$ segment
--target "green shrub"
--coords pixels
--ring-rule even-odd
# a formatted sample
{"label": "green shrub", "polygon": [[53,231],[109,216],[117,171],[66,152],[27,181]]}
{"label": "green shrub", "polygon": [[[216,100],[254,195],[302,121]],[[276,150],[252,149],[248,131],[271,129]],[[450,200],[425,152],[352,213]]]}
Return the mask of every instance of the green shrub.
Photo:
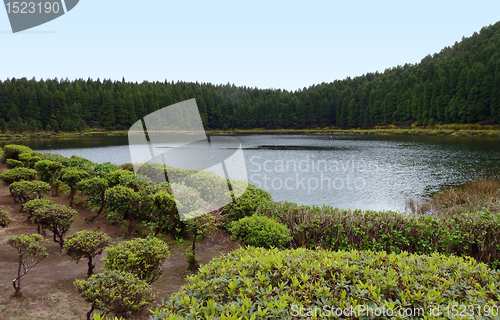
{"label": "green shrub", "polygon": [[11,222],[11,218],[9,214],[3,209],[0,209],[0,227],[6,228],[9,224]]}
{"label": "green shrub", "polygon": [[91,309],[86,315],[88,320],[94,310],[100,310],[106,313],[112,312],[117,316],[127,316],[146,308],[155,299],[147,283],[138,279],[132,274],[126,272],[112,271],[104,271],[106,272],[93,275],[86,280],[76,280],[74,284],[83,298],[91,304]]}
{"label": "green shrub", "polygon": [[105,250],[106,255],[103,261],[105,270],[115,270],[133,273],[140,279],[145,281],[150,284],[158,279],[163,271],[161,267],[166,258],[170,256],[167,244],[160,239],[153,237],[149,237],[145,239],[137,238],[133,240],[120,243],[115,246],[109,247]]}
{"label": "green shrub", "polygon": [[255,215],[250,217],[245,217],[237,221],[232,223],[230,230],[234,238],[238,239],[243,244],[258,247],[270,248],[273,247],[280,248],[287,247],[292,239],[290,235],[290,230],[285,225],[281,224],[275,220],[264,216],[257,216]]}
{"label": "green shrub", "polygon": [[158,192],[149,196],[149,200],[151,204],[151,208],[149,216],[149,221],[153,223],[153,232],[157,234],[160,232],[177,234],[176,230],[180,231],[183,227],[183,224],[178,215],[175,202],[173,195],[166,191],[162,190]]}
{"label": "green shrub", "polygon": [[78,183],[89,176],[89,174],[87,171],[73,167],[69,167],[61,169],[61,170],[57,179],[63,182],[70,187],[69,206],[72,207],[73,205],[73,199],[78,187]]}
{"label": "green shrub", "polygon": [[7,158],[6,163],[7,168],[12,169],[19,167],[24,167],[24,165],[22,161],[12,159],[8,159]]}
{"label": "green shrub", "polygon": [[126,220],[132,218],[136,218],[139,212],[139,203],[140,199],[139,194],[134,191],[133,189],[118,185],[105,190],[105,198],[107,209],[111,212],[116,213],[120,215],[121,219]]}
{"label": "green shrub", "polygon": [[91,176],[95,177],[104,178],[110,173],[119,169],[120,168],[115,165],[114,165],[109,162],[105,163],[99,164],[96,164],[91,172]]}
{"label": "green shrub", "polygon": [[35,153],[32,149],[26,146],[18,145],[7,145],[3,147],[4,153],[4,158],[5,160],[9,159],[20,160],[19,155],[23,153],[31,154]]}
{"label": "green shrub", "polygon": [[325,247],[335,250],[369,250],[399,253],[404,251],[414,253],[428,254],[436,252],[472,257],[481,262],[490,263],[496,260],[500,260],[500,247],[496,239],[500,239],[500,213],[463,213],[452,216],[408,214],[396,212],[357,211],[343,210],[326,206],[321,207],[313,206],[298,206],[292,203],[268,203],[263,205],[258,209],[258,214],[274,218],[284,224],[291,230],[293,247]]}
{"label": "green shrub", "polygon": [[[254,248],[242,248],[214,260],[200,268],[198,274],[187,278],[187,283],[153,312],[153,319],[195,319],[199,318],[214,319],[317,319],[307,312],[316,308],[325,311],[334,311],[339,308],[358,311],[357,315],[331,318],[374,319],[366,314],[360,315],[359,306],[390,309],[397,315],[400,309],[403,313],[407,308],[419,308],[420,315],[414,318],[437,319],[430,313],[433,308],[449,306],[471,305],[489,308],[500,304],[500,274],[487,266],[472,259],[441,255],[389,254],[385,252],[309,250],[304,248],[289,250]],[[302,314],[297,313],[303,307]]]}
{"label": "green shrub", "polygon": [[127,170],[126,170],[118,169],[120,170],[115,170],[107,174],[106,179],[107,177],[108,182],[110,187],[113,187],[119,184],[120,184],[122,177],[128,175],[133,175],[133,173]]}
{"label": "green shrub", "polygon": [[27,220],[31,219],[31,216],[36,209],[43,207],[48,206],[53,204],[53,201],[46,199],[35,199],[29,201],[22,205],[23,210],[27,212],[29,215]]}
{"label": "green shrub", "polygon": [[[37,208],[32,212],[30,220],[33,222],[38,224],[47,229],[52,230],[54,237],[54,241],[59,243],[62,252],[64,243],[64,237],[66,233],[70,230],[71,225],[77,217],[78,213],[77,211],[63,205],[53,204],[42,206]],[[57,236],[58,240],[55,240]]]}
{"label": "green shrub", "polygon": [[[271,195],[267,192],[251,184],[247,184],[247,190],[234,202],[232,202],[224,207],[223,211],[224,219],[225,224],[229,225],[232,221],[236,221],[244,217],[251,216],[255,213],[257,209],[262,203],[266,203],[271,201]],[[234,189],[238,187],[237,182],[236,183],[232,181],[231,184]]]}
{"label": "green shrub", "polygon": [[42,160],[35,163],[34,168],[40,173],[42,181],[47,182],[52,186],[53,184],[53,179],[55,174],[59,169],[63,168],[63,164],[62,163],[50,160]]}
{"label": "green shrub", "polygon": [[46,195],[50,190],[50,186],[48,183],[41,181],[28,181],[20,180],[22,181],[15,182],[10,185],[10,193],[14,198],[15,202],[18,202],[22,204],[28,201],[36,199],[41,199],[45,193]]}
{"label": "green shrub", "polygon": [[100,255],[109,244],[111,239],[108,235],[98,230],[90,231],[82,230],[67,238],[64,247],[64,251],[73,259],[79,263],[80,259],[85,258],[88,260],[88,270],[87,275],[91,276],[95,267],[93,260],[96,256]]}
{"label": "green shrub", "polygon": [[9,185],[15,182],[19,181],[24,180],[28,181],[35,180],[37,172],[35,170],[27,168],[19,167],[21,168],[16,168],[8,170],[0,174],[0,180],[2,180],[5,184]]}
{"label": "green shrub", "polygon": [[33,169],[36,163],[42,160],[43,159],[39,156],[35,155],[35,153],[28,153],[24,152],[26,153],[22,153],[19,155],[19,159],[26,167],[31,168]]}
{"label": "green shrub", "polygon": [[95,220],[103,211],[105,207],[105,192],[108,187],[108,182],[105,178],[94,177],[93,178],[85,179],[78,183],[78,190],[85,192],[88,197],[90,204],[99,206],[98,212],[93,216],[89,218],[89,222]]}

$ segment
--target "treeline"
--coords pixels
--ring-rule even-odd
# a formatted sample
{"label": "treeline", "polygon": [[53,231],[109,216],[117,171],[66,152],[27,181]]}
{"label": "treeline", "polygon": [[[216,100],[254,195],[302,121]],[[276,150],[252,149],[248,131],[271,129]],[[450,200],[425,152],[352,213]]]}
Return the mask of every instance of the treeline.
{"label": "treeline", "polygon": [[102,127],[109,130],[126,129],[137,120],[154,111],[180,101],[195,97],[206,129],[251,128],[298,128],[324,126],[351,127],[366,127],[382,124],[406,124],[427,125],[453,123],[478,123],[489,124],[500,123],[500,22],[497,22],[437,53],[426,57],[419,64],[407,64],[389,69],[382,73],[368,73],[362,76],[316,85],[294,91],[240,87],[231,84],[215,85],[210,83],[164,82],[131,83],[123,81],[80,79],[72,81],[55,79],[47,80],[8,79],[0,83],[0,130],[15,132],[43,130],[66,131],[82,130],[87,127]]}

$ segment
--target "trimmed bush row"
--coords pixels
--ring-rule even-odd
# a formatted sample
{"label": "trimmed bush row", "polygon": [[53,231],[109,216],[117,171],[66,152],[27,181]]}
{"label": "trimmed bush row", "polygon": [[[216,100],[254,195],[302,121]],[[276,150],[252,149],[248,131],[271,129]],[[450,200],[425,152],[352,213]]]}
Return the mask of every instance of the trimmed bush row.
{"label": "trimmed bush row", "polygon": [[[474,305],[491,311],[494,306],[498,307],[500,299],[500,274],[482,263],[477,263],[472,259],[438,254],[422,255],[404,253],[398,254],[388,254],[384,252],[311,250],[305,248],[286,250],[255,248],[247,248],[234,251],[201,267],[198,274],[187,278],[189,282],[153,312],[153,319],[301,319],[297,312],[302,308],[303,319],[317,318],[307,315],[308,309],[333,310],[337,308],[358,310],[363,307],[391,309],[396,313],[407,308],[423,308],[419,318],[437,319],[430,313],[433,308],[457,305]],[[375,317],[358,315],[348,319],[370,319]]]}
{"label": "trimmed bush row", "polygon": [[472,257],[479,261],[492,264],[495,268],[500,260],[500,214],[494,214],[487,212],[463,213],[450,216],[407,214],[396,212],[355,211],[343,210],[326,206],[321,207],[311,206],[298,206],[292,203],[281,203],[274,202],[262,204],[258,210],[258,214],[274,218],[284,224],[291,230],[293,247],[322,247],[334,250],[365,250],[384,251],[397,253],[405,251],[413,253],[429,254],[435,252]]}

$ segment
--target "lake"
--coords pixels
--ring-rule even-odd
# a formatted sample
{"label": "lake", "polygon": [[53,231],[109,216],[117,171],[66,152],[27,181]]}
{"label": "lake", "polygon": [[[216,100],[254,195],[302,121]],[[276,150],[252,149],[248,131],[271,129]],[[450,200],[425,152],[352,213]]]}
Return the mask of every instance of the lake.
{"label": "lake", "polygon": [[[242,135],[236,136],[241,142],[245,159],[248,181],[270,192],[274,200],[295,202],[300,204],[317,205],[325,204],[345,209],[404,210],[406,200],[410,198],[422,199],[445,187],[460,184],[469,181],[500,176],[500,139],[460,137],[381,136],[355,135],[336,136],[324,135]],[[41,152],[59,153],[65,156],[77,155],[99,163],[108,162],[119,164],[131,162],[127,137],[90,137],[88,138],[71,138],[1,141],[0,145],[12,143],[25,144]]]}

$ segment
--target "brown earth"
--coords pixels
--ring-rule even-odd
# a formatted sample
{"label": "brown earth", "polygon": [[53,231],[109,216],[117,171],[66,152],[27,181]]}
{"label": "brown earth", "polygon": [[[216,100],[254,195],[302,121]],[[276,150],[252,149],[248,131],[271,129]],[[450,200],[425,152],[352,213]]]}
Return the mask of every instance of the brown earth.
{"label": "brown earth", "polygon": [[[90,310],[90,306],[78,293],[73,284],[74,280],[86,278],[87,264],[85,259],[78,264],[67,255],[62,253],[58,243],[53,242],[51,232],[47,231],[45,246],[49,255],[33,269],[21,279],[21,297],[14,297],[14,289],[11,281],[17,276],[17,251],[6,243],[10,235],[29,234],[38,232],[36,226],[27,221],[27,214],[20,211],[21,205],[14,202],[13,198],[10,194],[8,186],[0,185],[0,207],[10,214],[12,221],[7,228],[0,228],[0,320],[52,319],[65,320],[86,319],[86,313]],[[177,291],[185,282],[185,277],[191,273],[187,269],[187,263],[182,253],[188,245],[190,241],[183,243],[172,241],[170,245],[171,256],[166,260],[163,266],[164,270],[161,278],[151,285],[157,301],[151,305],[152,310],[165,298]],[[220,231],[214,237],[201,240],[197,247],[197,256],[202,264],[206,264],[212,259],[235,249],[239,246],[232,242],[226,234]],[[77,208],[80,214],[72,225],[69,235],[82,230],[91,230],[98,227],[115,241],[125,241],[125,232],[118,227],[108,225],[103,217],[98,218],[92,223],[86,223],[85,218],[90,217],[92,212],[84,208]],[[56,203],[68,205],[68,200],[66,196],[59,197],[46,197]],[[150,312],[146,311],[132,319],[149,319]],[[95,273],[102,271],[101,255],[96,263]],[[4,164],[0,164],[0,172],[7,170]]]}

